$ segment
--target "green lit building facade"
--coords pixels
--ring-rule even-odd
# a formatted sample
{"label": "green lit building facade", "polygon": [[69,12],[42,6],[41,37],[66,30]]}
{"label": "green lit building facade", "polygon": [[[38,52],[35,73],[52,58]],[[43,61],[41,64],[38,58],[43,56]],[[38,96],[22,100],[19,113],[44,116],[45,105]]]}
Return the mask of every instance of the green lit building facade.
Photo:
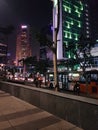
{"label": "green lit building facade", "polygon": [[[84,36],[89,38],[91,34],[90,33],[90,28],[89,11],[89,7],[87,2],[86,4],[87,0],[58,0],[60,1],[59,5],[60,3],[60,23],[58,35],[57,50],[57,57],[58,61],[60,59],[64,59],[73,57],[75,56],[71,54],[71,51],[66,51],[66,47],[70,44],[76,44],[78,41],[80,36],[83,34]],[[55,5],[54,8],[53,19],[54,17],[53,22],[55,28],[56,20],[56,12],[57,14],[56,10],[57,10]]]}

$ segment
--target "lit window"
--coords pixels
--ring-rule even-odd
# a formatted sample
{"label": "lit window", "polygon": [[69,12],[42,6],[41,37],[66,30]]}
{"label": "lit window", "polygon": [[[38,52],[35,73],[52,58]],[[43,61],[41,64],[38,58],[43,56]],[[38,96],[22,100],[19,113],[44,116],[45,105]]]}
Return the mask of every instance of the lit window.
{"label": "lit window", "polygon": [[68,32],[66,31],[64,31],[64,37],[67,38],[68,38]]}
{"label": "lit window", "polygon": [[88,17],[87,19],[86,17],[86,21],[89,21]]}
{"label": "lit window", "polygon": [[81,17],[81,13],[78,13],[78,17]]}
{"label": "lit window", "polygon": [[67,23],[67,27],[69,30],[70,27],[70,23],[66,21]]}
{"label": "lit window", "polygon": [[81,4],[81,10],[83,10],[83,6]]}
{"label": "lit window", "polygon": [[87,39],[88,38],[91,36],[87,35]]}
{"label": "lit window", "polygon": [[88,16],[88,13],[86,13],[86,16]]}
{"label": "lit window", "polygon": [[72,36],[70,32],[69,35],[69,39],[72,39]]}
{"label": "lit window", "polygon": [[89,7],[87,6],[89,5],[85,4],[86,7]]}
{"label": "lit window", "polygon": [[86,28],[87,29],[89,29],[88,25]]}
{"label": "lit window", "polygon": [[65,38],[68,38],[67,32],[65,32]]}
{"label": "lit window", "polygon": [[72,26],[74,24],[72,20],[71,23]]}
{"label": "lit window", "polygon": [[80,29],[81,25],[80,21],[78,21],[78,22],[78,26]]}
{"label": "lit window", "polygon": [[87,34],[89,34],[89,31],[86,31]]}
{"label": "lit window", "polygon": [[64,41],[65,46],[68,47],[68,41]]}
{"label": "lit window", "polygon": [[68,58],[71,58],[70,51],[68,54]]}
{"label": "lit window", "polygon": [[75,39],[77,42],[78,38],[78,34],[74,34],[75,35]]}
{"label": "lit window", "polygon": [[90,25],[88,24],[90,23],[86,22],[87,25]]}
{"label": "lit window", "polygon": [[69,13],[71,13],[71,8],[69,8]]}
{"label": "lit window", "polygon": [[87,8],[85,11],[88,12]]}
{"label": "lit window", "polygon": [[71,8],[69,6],[63,5],[65,11],[69,13],[71,13]]}

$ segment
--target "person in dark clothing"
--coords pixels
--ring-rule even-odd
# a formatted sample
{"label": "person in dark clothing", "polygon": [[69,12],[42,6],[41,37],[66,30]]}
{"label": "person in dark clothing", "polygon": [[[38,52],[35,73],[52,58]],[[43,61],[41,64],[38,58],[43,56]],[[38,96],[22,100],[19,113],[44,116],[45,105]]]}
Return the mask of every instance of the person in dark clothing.
{"label": "person in dark clothing", "polygon": [[74,87],[74,94],[75,94],[79,95],[80,93],[80,86],[79,82],[76,82],[76,83]]}
{"label": "person in dark clothing", "polygon": [[53,82],[52,84],[51,82],[49,88],[51,88],[52,90],[53,86]]}
{"label": "person in dark clothing", "polygon": [[35,86],[38,87],[38,78],[36,76],[34,79]]}

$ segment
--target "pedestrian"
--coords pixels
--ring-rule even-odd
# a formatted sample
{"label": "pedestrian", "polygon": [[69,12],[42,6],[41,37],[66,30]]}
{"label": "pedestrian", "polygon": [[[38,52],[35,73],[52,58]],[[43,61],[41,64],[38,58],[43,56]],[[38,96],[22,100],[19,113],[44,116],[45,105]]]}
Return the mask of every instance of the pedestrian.
{"label": "pedestrian", "polygon": [[74,84],[74,94],[75,94],[79,95],[80,93],[80,86],[79,82],[76,82],[75,86]]}
{"label": "pedestrian", "polygon": [[38,87],[38,78],[36,76],[34,79],[35,86]]}
{"label": "pedestrian", "polygon": [[49,88],[53,89],[53,83],[50,83]]}

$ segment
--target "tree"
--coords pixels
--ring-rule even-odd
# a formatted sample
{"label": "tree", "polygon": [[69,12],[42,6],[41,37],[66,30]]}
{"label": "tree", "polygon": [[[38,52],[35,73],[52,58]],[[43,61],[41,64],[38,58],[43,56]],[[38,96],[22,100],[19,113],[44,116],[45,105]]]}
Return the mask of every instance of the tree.
{"label": "tree", "polygon": [[36,73],[37,72],[38,72],[45,75],[47,71],[47,69],[49,66],[49,59],[45,59],[47,60],[39,60],[35,66]]}
{"label": "tree", "polygon": [[91,48],[95,45],[91,42],[93,41],[89,38],[87,38],[82,35],[81,35],[78,42],[77,43],[71,42],[65,47],[66,52],[69,56],[67,60],[66,61],[67,65],[71,67],[72,71],[74,69],[73,65],[76,66],[74,65],[79,65],[80,67],[83,71],[84,73],[86,69],[86,68],[90,66],[92,62],[91,59],[92,55],[91,57]]}
{"label": "tree", "polygon": [[91,67],[92,62],[91,49],[94,45],[92,42],[92,39],[91,38],[87,38],[83,36],[85,35],[81,35],[78,42],[76,43],[69,43],[69,44],[66,48],[66,50],[69,54],[70,52],[70,59],[69,57],[66,61],[66,64],[69,69],[70,66],[71,70],[74,70],[74,67],[73,66],[77,65],[81,67],[79,68],[81,68],[83,72],[83,76],[85,77],[86,81],[87,91],[88,89],[88,85],[89,75],[85,74],[86,72],[86,68]]}
{"label": "tree", "polygon": [[28,65],[26,66],[32,65],[36,65],[37,61],[37,59],[35,55],[34,57],[30,56],[32,57],[28,57],[24,59],[24,64]]}
{"label": "tree", "polygon": [[34,67],[37,63],[37,59],[35,55],[34,57],[28,57],[24,59],[24,58],[21,59],[17,62],[22,62],[23,66],[23,71],[24,73],[27,69],[27,67],[31,65],[32,66],[33,65]]}
{"label": "tree", "polygon": [[[41,33],[39,40],[41,40],[51,49],[53,53],[53,57],[54,71],[54,77],[55,87],[56,89],[54,90],[59,90],[58,76],[57,63],[57,35],[59,30],[60,20],[60,0],[55,1],[51,0],[53,1],[53,7],[54,5],[57,11],[56,16],[57,14],[57,19],[55,19],[54,24],[56,25],[53,25],[53,35],[54,33],[53,37],[54,35],[53,41],[49,40],[49,39],[45,34],[43,37]],[[53,13],[54,15],[54,12]]]}
{"label": "tree", "polygon": [[91,38],[87,38],[83,36],[85,35],[81,35],[80,39],[79,37],[79,42],[77,44],[76,58],[79,59],[80,63],[80,67],[82,68],[83,72],[85,72],[86,68],[90,66],[91,64],[91,56],[92,58],[91,53],[91,49],[94,45]]}

